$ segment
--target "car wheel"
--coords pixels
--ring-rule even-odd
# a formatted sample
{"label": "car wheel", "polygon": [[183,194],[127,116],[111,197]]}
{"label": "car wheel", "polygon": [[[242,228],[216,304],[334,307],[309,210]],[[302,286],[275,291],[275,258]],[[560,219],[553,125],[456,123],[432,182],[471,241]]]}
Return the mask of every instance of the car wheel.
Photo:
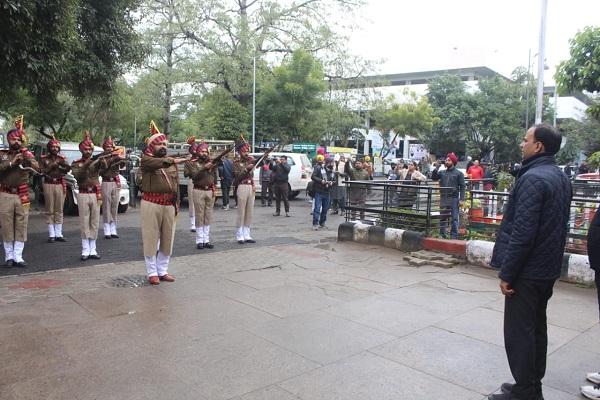
{"label": "car wheel", "polygon": [[63,210],[66,215],[78,215],[78,208],[75,202],[73,197],[73,193],[69,188],[66,193],[65,201]]}
{"label": "car wheel", "polygon": [[119,204],[118,207],[118,213],[125,213],[127,211],[129,204],[125,203],[127,204]]}

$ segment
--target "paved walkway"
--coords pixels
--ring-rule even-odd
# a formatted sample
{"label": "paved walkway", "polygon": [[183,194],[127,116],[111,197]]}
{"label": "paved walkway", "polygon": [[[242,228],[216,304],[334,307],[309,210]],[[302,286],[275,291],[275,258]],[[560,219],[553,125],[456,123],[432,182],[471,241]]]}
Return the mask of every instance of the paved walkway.
{"label": "paved walkway", "polygon": [[[181,399],[292,400],[483,399],[510,378],[502,341],[502,300],[493,270],[464,266],[447,269],[408,266],[398,251],[353,243],[335,243],[335,232],[306,233],[307,244],[258,247],[174,258],[171,270],[178,282],[132,288],[114,286],[144,278],[142,261],[88,267],[0,279],[0,399]],[[586,372],[600,369],[598,307],[594,290],[559,282],[549,306],[550,353],[544,387],[546,400],[575,399]]]}

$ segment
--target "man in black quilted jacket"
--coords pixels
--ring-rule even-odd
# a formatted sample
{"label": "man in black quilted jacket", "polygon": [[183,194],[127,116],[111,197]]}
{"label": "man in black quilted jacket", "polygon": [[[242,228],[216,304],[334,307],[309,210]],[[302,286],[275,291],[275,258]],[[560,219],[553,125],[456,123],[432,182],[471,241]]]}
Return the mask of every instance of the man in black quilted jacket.
{"label": "man in black quilted jacket", "polygon": [[[595,271],[595,282],[597,289],[599,306],[600,304],[600,208],[596,210],[595,215],[589,227],[587,238],[587,248],[590,267]],[[593,399],[600,399],[600,372],[591,372],[586,375],[587,380],[593,383],[594,385],[581,386],[581,392],[586,398]]]}
{"label": "man in black quilted jacket", "polygon": [[531,127],[526,133],[520,146],[524,158],[505,211],[502,223],[498,232],[490,265],[499,269],[501,293],[505,295],[504,332],[505,347],[510,368],[516,384],[504,383],[501,388],[503,393],[490,395],[489,400],[536,400],[543,399],[541,380],[545,374],[547,349],[547,327],[546,314],[547,304],[552,294],[555,281],[560,277],[570,209],[571,185],[569,179],[556,165],[555,154],[560,150],[561,136],[553,127],[544,124]]}

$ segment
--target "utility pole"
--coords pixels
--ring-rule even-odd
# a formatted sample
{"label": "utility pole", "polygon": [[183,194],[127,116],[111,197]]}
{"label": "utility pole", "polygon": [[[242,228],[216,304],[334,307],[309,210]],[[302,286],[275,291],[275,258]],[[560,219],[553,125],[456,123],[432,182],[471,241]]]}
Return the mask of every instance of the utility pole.
{"label": "utility pole", "polygon": [[255,150],[255,138],[256,116],[256,57],[254,57],[253,60],[253,90],[252,113],[252,151],[254,154]]}
{"label": "utility pole", "polygon": [[529,49],[528,56],[528,61],[526,91],[526,109],[525,124],[524,128],[526,131],[529,127],[529,121],[530,91],[530,80],[531,58],[531,49]]}
{"label": "utility pole", "polygon": [[537,98],[536,103],[535,123],[538,124],[542,122],[543,91],[544,85],[544,77],[545,55],[545,47],[546,25],[546,17],[548,0],[542,0],[541,24],[540,28],[539,41],[538,66]]}

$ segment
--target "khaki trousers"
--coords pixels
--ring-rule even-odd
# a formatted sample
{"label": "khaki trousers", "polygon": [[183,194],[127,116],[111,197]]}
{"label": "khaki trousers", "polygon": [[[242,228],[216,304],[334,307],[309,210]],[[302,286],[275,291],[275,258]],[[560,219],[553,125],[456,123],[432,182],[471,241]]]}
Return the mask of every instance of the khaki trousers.
{"label": "khaki trousers", "polygon": [[97,198],[96,193],[78,193],[77,197],[78,203],[79,218],[80,224],[81,238],[84,239],[96,240],[98,234],[100,209]]}
{"label": "khaki trousers", "polygon": [[152,257],[156,256],[159,250],[165,255],[171,256],[174,239],[176,226],[175,213],[175,208],[171,205],[159,205],[142,199],[140,212],[141,214],[141,223],[144,257]]}
{"label": "khaki trousers", "polygon": [[190,177],[188,180],[188,202],[189,216],[191,217],[195,217],[195,210],[193,200],[193,196],[194,186],[193,181]]}
{"label": "khaki trousers", "polygon": [[103,182],[101,185],[102,203],[102,207],[103,223],[108,223],[117,222],[117,218],[119,201],[119,188],[116,182]]}
{"label": "khaki trousers", "polygon": [[195,212],[195,219],[196,227],[211,225],[212,221],[213,214],[213,210],[215,198],[212,190],[204,190],[194,189],[192,195],[193,205]]}
{"label": "khaki trousers", "polygon": [[255,199],[254,186],[250,184],[239,184],[237,191],[237,196],[238,202],[236,226],[241,227],[243,226],[248,227],[251,225],[253,214],[254,203]]}
{"label": "khaki trousers", "polygon": [[65,195],[62,184],[52,184],[44,183],[43,186],[44,199],[47,216],[46,221],[47,224],[63,224],[63,210],[65,198]]}
{"label": "khaki trousers", "polygon": [[18,195],[2,192],[0,192],[0,222],[3,241],[8,242],[18,241],[23,242],[27,242],[27,232],[29,208],[23,206]]}

